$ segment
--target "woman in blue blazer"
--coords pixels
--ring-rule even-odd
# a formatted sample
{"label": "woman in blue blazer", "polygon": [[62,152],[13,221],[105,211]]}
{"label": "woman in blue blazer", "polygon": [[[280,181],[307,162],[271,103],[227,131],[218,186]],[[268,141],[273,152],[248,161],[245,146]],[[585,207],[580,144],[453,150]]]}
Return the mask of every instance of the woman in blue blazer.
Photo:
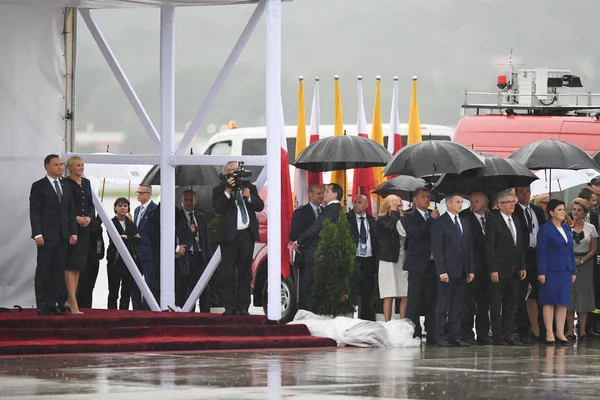
{"label": "woman in blue blazer", "polygon": [[[554,199],[548,203],[547,208],[551,220],[540,227],[537,237],[537,271],[540,284],[538,301],[543,307],[543,317],[546,330],[546,336],[547,344],[553,344],[557,342],[562,345],[568,344],[564,331],[567,309],[570,299],[571,287],[576,278],[576,269],[574,251],[574,243],[571,228],[563,222],[567,214],[564,202]],[[553,333],[553,323],[556,317],[556,332]]]}

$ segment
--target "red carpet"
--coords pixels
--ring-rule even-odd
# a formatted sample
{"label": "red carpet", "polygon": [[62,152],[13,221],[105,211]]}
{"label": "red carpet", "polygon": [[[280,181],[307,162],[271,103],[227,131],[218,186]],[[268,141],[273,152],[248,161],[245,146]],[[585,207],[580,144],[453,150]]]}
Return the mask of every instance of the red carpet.
{"label": "red carpet", "polygon": [[48,316],[38,316],[35,310],[25,310],[20,313],[0,313],[0,355],[112,352],[168,351],[271,348],[334,347],[336,342],[328,339],[311,336],[305,325],[288,325],[270,324],[264,316],[222,316],[218,314],[183,313],[159,313],[142,311],[92,310],[86,309],[84,315]]}

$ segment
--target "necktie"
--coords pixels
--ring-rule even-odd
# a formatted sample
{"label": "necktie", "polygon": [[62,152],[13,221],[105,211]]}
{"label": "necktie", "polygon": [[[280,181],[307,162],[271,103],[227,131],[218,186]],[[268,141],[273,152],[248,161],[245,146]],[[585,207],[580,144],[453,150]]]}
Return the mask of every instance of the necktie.
{"label": "necktie", "polygon": [[360,231],[360,235],[359,237],[360,243],[367,243],[367,233],[365,223],[365,218],[366,217],[362,216],[359,218],[361,221]]}
{"label": "necktie", "polygon": [[193,244],[193,248],[194,252],[198,252],[200,250],[198,244],[198,235],[199,237],[198,228],[194,216],[193,211],[189,211],[189,221],[190,225],[194,225],[195,229],[195,231],[193,234],[194,239]]}
{"label": "necktie", "polygon": [[316,214],[317,218],[319,217],[322,211],[322,207],[320,206],[319,205],[316,209]]}
{"label": "necktie", "polygon": [[508,226],[510,231],[513,238],[513,240],[516,246],[517,242],[516,231],[515,232],[514,226],[512,222],[512,220],[509,216],[508,221]]}
{"label": "necktie", "polygon": [[59,203],[62,203],[62,199],[63,195],[62,191],[58,182],[58,180],[54,180],[54,184],[57,196]]}
{"label": "necktie", "polygon": [[531,234],[533,230],[533,226],[531,213],[529,207],[526,207],[525,212],[526,217],[528,226],[528,230]]}
{"label": "necktie", "polygon": [[428,212],[427,211],[424,213],[424,218],[426,222],[429,218],[430,217]]}
{"label": "necktie", "polygon": [[136,221],[136,226],[139,227],[140,222],[145,211],[145,207],[144,206],[140,206],[140,210],[138,214],[137,223]]}
{"label": "necktie", "polygon": [[461,227],[459,223],[458,218],[459,217],[455,216],[454,221],[455,226],[457,230],[457,231],[462,238],[462,232],[463,234]]}
{"label": "necktie", "polygon": [[486,224],[485,217],[481,217],[480,220],[483,231],[485,232],[485,228]]}
{"label": "necktie", "polygon": [[236,199],[237,205],[240,211],[242,220],[242,223],[245,224],[248,222],[248,217],[246,209],[244,203],[243,198],[240,191],[236,191]]}

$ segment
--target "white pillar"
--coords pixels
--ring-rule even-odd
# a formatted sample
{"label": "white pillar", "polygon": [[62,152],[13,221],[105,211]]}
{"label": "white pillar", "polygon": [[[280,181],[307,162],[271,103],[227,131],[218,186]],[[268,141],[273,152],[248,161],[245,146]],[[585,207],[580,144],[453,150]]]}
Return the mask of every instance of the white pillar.
{"label": "white pillar", "polygon": [[162,5],[160,15],[160,91],[161,125],[161,158],[160,167],[161,189],[161,206],[160,222],[161,226],[160,287],[160,304],[163,311],[169,305],[175,305],[174,280],[175,215],[175,167],[169,162],[174,150],[174,114],[175,100],[174,86],[175,82],[174,57],[175,53],[174,26],[174,18],[175,8],[171,5]]}
{"label": "white pillar", "polygon": [[266,107],[267,149],[267,173],[268,189],[267,193],[268,213],[268,303],[267,314],[268,320],[281,320],[281,244],[281,147],[284,136],[284,127],[281,91],[281,0],[267,0],[266,9]]}

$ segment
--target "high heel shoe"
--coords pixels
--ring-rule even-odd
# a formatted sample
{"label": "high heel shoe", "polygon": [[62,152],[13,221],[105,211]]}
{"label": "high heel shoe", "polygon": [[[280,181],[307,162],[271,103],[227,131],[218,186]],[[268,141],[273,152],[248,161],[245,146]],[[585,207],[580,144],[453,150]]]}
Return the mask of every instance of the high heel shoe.
{"label": "high heel shoe", "polygon": [[557,345],[562,346],[567,346],[571,344],[569,341],[570,340],[562,340],[557,338],[556,341]]}
{"label": "high heel shoe", "polygon": [[80,311],[74,311],[68,302],[67,303],[66,301],[64,306],[67,312],[72,315],[83,315],[84,313]]}

